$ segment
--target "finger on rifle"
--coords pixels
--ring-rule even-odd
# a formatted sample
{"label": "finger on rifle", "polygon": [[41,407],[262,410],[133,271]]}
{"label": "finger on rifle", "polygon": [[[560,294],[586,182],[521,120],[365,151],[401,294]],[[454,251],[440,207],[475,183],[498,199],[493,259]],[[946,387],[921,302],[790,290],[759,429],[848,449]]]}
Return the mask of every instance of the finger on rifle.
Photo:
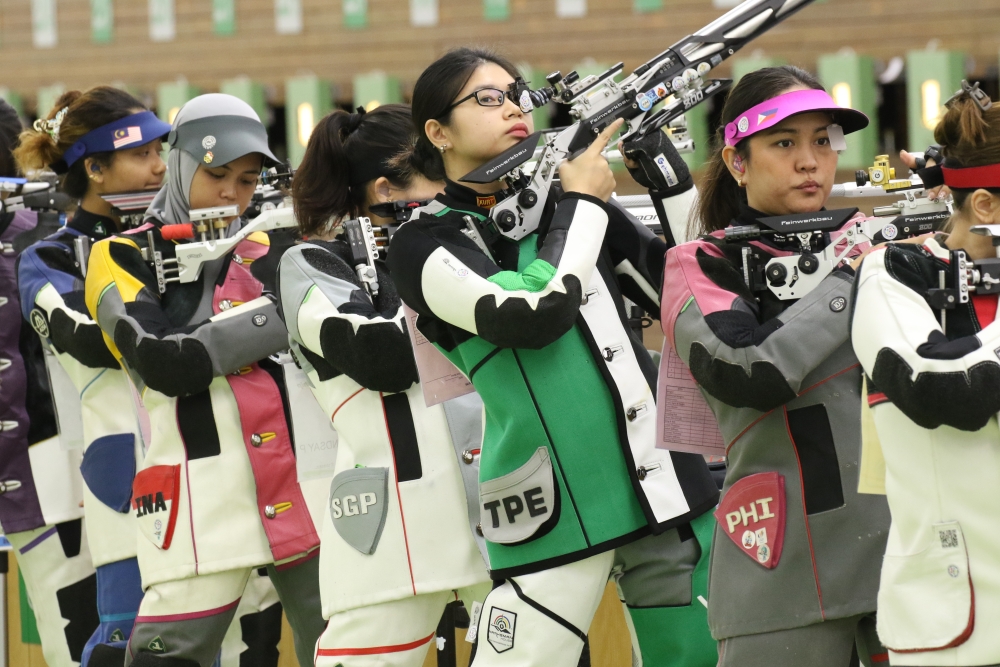
{"label": "finger on rifle", "polygon": [[612,137],[624,123],[624,119],[618,119],[607,127],[604,131],[599,134],[589,148],[588,152],[599,154],[606,148]]}

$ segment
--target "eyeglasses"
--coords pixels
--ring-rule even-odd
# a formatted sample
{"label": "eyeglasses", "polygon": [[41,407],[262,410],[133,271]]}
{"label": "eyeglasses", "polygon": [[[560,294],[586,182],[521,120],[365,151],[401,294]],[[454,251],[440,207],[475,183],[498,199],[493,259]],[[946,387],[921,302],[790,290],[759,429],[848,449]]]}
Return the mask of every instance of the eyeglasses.
{"label": "eyeglasses", "polygon": [[499,107],[503,105],[508,96],[507,92],[492,88],[484,88],[475,91],[451,104],[445,111],[446,113],[471,98],[475,98],[479,105],[485,107]]}

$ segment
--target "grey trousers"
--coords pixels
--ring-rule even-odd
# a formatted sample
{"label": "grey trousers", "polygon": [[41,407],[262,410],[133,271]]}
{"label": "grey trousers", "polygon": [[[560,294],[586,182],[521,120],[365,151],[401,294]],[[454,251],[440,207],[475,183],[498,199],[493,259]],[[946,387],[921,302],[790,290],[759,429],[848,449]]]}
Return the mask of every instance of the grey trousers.
{"label": "grey trousers", "polygon": [[794,629],[734,637],[719,641],[719,667],[849,667],[855,645],[862,664],[868,667],[884,667],[888,665],[888,653],[879,640],[875,630],[875,614],[867,614],[831,620]]}
{"label": "grey trousers", "polygon": [[[128,645],[126,666],[141,652],[167,659],[190,661],[202,667],[211,667],[237,610],[237,604],[252,570],[242,569],[149,586],[143,599]],[[315,645],[325,626],[320,602],[318,568],[320,559],[315,557],[304,563],[279,571],[272,564],[266,567],[293,632],[295,649],[300,665],[312,665]]]}

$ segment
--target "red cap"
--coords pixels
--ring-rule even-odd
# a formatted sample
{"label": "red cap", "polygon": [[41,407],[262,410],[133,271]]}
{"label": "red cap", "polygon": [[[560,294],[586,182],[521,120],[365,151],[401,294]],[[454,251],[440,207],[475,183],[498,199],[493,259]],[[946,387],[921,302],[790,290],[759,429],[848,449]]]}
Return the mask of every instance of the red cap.
{"label": "red cap", "polygon": [[194,229],[192,223],[183,223],[179,224],[175,224],[163,225],[160,229],[163,240],[177,240],[195,238]]}

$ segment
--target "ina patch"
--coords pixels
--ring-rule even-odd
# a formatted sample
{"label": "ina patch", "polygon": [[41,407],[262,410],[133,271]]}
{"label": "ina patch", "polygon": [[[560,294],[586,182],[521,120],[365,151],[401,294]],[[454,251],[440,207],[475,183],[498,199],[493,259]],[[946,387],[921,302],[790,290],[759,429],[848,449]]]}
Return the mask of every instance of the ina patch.
{"label": "ina patch", "polygon": [[491,607],[487,637],[488,642],[497,653],[503,653],[513,648],[517,614],[497,607]]}
{"label": "ina patch", "polygon": [[109,642],[121,642],[125,641],[125,637],[123,632],[120,628],[116,628],[109,637]]}
{"label": "ina patch", "polygon": [[150,651],[154,653],[165,653],[166,651],[165,643],[160,636],[157,636],[151,640],[147,646]]}

